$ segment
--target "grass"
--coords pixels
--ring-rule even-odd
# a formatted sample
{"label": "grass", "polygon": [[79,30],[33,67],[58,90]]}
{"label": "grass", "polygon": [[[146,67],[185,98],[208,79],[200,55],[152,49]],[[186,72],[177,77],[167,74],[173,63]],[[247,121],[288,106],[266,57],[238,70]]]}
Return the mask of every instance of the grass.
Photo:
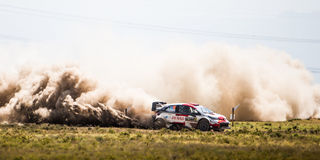
{"label": "grass", "polygon": [[224,132],[201,132],[197,130],[192,131],[188,130],[176,131],[172,131],[167,129],[155,130],[149,130],[121,128],[81,127],[46,124],[0,125],[0,159],[107,159],[318,159],[320,154],[320,120],[313,119],[309,120],[294,120],[286,122],[236,122],[233,128]]}

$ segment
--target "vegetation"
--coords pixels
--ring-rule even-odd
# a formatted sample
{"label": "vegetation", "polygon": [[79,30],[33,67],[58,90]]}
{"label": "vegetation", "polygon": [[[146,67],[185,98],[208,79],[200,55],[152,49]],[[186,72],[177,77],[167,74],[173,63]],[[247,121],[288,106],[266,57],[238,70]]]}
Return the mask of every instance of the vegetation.
{"label": "vegetation", "polygon": [[318,159],[320,154],[320,120],[311,119],[313,120],[294,120],[286,122],[236,122],[233,128],[224,132],[201,132],[197,130],[192,131],[188,130],[174,131],[165,129],[157,130],[148,130],[120,128],[82,127],[46,124],[28,124],[0,125],[0,159]]}

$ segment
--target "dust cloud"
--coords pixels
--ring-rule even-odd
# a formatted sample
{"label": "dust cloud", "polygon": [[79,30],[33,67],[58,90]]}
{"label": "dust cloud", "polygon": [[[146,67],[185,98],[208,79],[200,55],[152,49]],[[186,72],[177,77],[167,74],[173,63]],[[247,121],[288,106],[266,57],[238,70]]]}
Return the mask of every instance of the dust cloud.
{"label": "dust cloud", "polygon": [[164,97],[169,101],[196,102],[207,106],[217,112],[228,116],[231,112],[231,108],[240,104],[240,108],[236,112],[236,119],[241,120],[282,121],[294,118],[300,118],[304,119],[308,118],[319,117],[319,111],[320,107],[319,98],[319,85],[315,84],[312,75],[304,66],[301,62],[290,57],[287,53],[263,47],[259,47],[247,49],[235,46],[211,44],[194,49],[179,49],[174,51],[176,55],[173,54],[166,62],[160,73],[161,82],[162,89],[156,95]]}
{"label": "dust cloud", "polygon": [[[16,76],[9,78],[3,75],[0,82],[1,109],[0,107],[0,121],[10,123],[16,122],[35,123],[49,123],[75,125],[93,125],[108,126],[131,127],[148,127],[146,122],[142,118],[147,118],[140,114],[135,113],[139,111],[146,113],[143,109],[134,107],[146,105],[142,103],[148,102],[148,96],[142,97],[138,96],[144,96],[143,92],[138,95],[132,95],[127,98],[121,98],[115,93],[110,93],[107,89],[103,90],[98,87],[96,82],[87,78],[79,72],[78,68],[74,66],[67,66],[44,67],[39,69],[33,68],[22,69]],[[124,115],[123,110],[129,107],[128,115]],[[144,101],[131,101],[132,97],[137,100],[141,99]],[[112,92],[118,92],[116,89]],[[120,91],[124,93],[127,91]]]}
{"label": "dust cloud", "polygon": [[[139,57],[138,63],[128,62],[128,56],[116,59],[109,58],[108,63],[97,60],[92,60],[97,64],[103,64],[94,69],[89,67],[89,71],[101,73],[106,78],[102,80],[98,78],[88,76],[82,72],[81,63],[74,65],[69,64],[48,66],[37,66],[21,67],[17,73],[5,72],[0,75],[0,121],[11,123],[15,122],[36,123],[53,123],[75,125],[90,125],[150,128],[151,106],[152,101],[159,100],[170,102],[192,102],[201,104],[221,114],[229,115],[232,107],[241,104],[236,113],[237,120],[282,121],[294,118],[318,118],[320,109],[320,87],[314,81],[312,75],[300,61],[294,59],[284,52],[263,47],[248,48],[219,44],[210,43],[202,46],[177,46],[164,51],[156,58],[152,56]],[[127,85],[114,85],[114,81]],[[120,63],[124,60],[128,63]]]}

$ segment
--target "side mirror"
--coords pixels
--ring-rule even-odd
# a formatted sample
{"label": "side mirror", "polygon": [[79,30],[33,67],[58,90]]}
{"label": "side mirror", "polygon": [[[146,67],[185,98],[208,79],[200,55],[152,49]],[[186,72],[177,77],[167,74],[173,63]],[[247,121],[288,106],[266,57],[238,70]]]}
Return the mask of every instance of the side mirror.
{"label": "side mirror", "polygon": [[199,115],[199,113],[191,113],[191,116],[196,117],[196,115]]}

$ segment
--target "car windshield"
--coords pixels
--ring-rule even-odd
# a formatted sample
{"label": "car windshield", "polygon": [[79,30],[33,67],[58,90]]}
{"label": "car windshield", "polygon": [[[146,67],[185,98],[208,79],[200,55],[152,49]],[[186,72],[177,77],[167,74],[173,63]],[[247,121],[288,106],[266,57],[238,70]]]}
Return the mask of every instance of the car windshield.
{"label": "car windshield", "polygon": [[203,113],[207,114],[211,114],[214,113],[214,112],[207,108],[203,106],[199,106],[199,110]]}

